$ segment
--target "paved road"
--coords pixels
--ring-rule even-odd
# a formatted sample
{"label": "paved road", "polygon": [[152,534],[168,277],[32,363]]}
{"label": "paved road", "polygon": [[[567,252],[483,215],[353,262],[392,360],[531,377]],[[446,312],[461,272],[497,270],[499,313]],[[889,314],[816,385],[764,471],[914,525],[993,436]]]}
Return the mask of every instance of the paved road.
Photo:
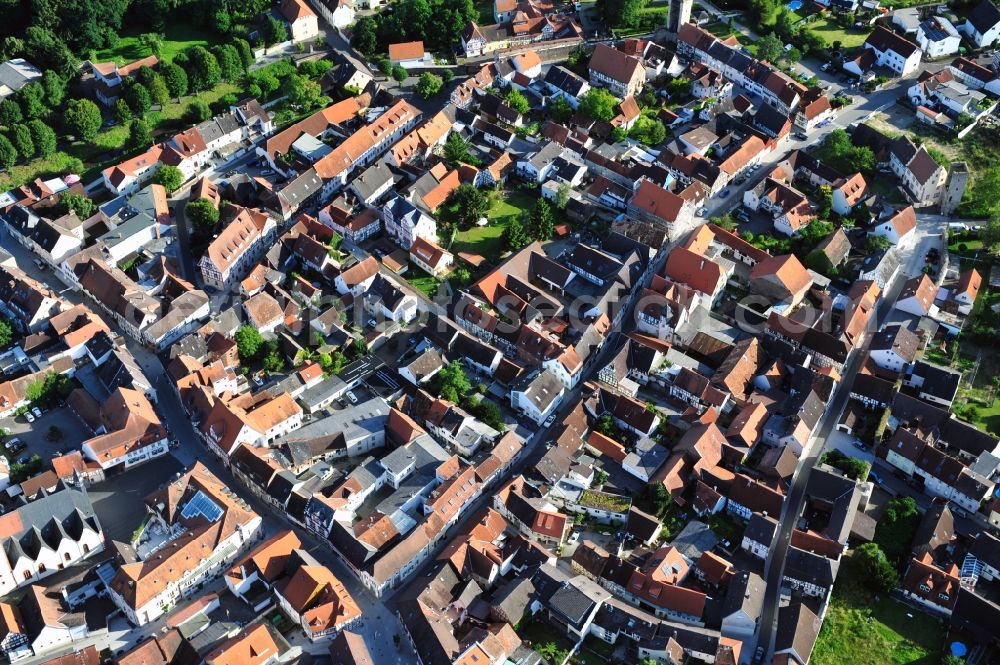
{"label": "paved road", "polygon": [[777,539],[770,552],[764,568],[767,589],[757,644],[766,645],[766,651],[769,655],[774,647],[777,613],[783,568],[789,545],[790,535],[804,504],[806,487],[810,474],[830,439],[849,398],[850,387],[867,353],[873,334],[884,324],[907,277],[920,273],[927,243],[932,242],[944,221],[940,216],[924,216],[918,225],[922,233],[905,249],[898,273],[884,291],[878,305],[874,319],[867,328],[863,344],[855,348],[842,373],[842,379],[834,393],[821,420],[816,434],[811,440],[799,461],[783,507]]}

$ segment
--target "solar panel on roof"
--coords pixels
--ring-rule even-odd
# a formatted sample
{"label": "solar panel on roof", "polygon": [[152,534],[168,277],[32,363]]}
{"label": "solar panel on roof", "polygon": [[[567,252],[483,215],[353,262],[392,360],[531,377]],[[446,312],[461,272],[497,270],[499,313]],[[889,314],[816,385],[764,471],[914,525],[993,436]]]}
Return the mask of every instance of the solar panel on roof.
{"label": "solar panel on roof", "polygon": [[198,515],[205,517],[209,522],[213,522],[221,518],[223,511],[219,506],[201,491],[199,490],[184,507],[182,511],[182,516],[186,519],[192,519]]}

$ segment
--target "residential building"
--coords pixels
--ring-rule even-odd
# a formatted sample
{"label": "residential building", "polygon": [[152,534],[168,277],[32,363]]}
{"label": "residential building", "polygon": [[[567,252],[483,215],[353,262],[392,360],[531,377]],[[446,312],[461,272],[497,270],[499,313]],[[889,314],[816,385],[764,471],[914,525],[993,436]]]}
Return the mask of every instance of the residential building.
{"label": "residential building", "polygon": [[257,209],[240,208],[232,221],[222,229],[206,250],[199,264],[202,276],[205,284],[221,291],[227,291],[244,277],[270,247],[277,234],[277,225],[271,217]]}

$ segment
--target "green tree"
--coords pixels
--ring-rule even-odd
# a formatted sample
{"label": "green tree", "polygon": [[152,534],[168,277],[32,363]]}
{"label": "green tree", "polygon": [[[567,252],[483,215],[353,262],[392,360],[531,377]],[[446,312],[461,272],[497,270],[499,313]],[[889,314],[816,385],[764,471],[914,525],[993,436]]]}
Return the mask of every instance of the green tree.
{"label": "green tree", "polygon": [[451,168],[455,168],[461,163],[472,163],[472,157],[469,142],[457,132],[452,132],[448,137],[444,146],[444,157],[445,161]]}
{"label": "green tree", "polygon": [[633,28],[639,26],[646,4],[646,0],[598,0],[597,6],[608,26]]}
{"label": "green tree", "polygon": [[523,115],[530,110],[530,105],[526,97],[518,90],[512,88],[510,92],[506,95],[505,101],[508,106]]}
{"label": "green tree", "polygon": [[45,92],[47,105],[51,108],[56,108],[62,105],[66,92],[67,82],[55,70],[46,70],[43,75],[42,86]]}
{"label": "green tree", "polygon": [[662,122],[658,119],[640,116],[630,131],[630,136],[646,145],[655,146],[663,142],[666,138],[666,129]]}
{"label": "green tree", "polygon": [[441,78],[429,72],[423,72],[419,78],[416,87],[417,93],[424,99],[428,99],[438,94],[443,86],[443,82]]}
{"label": "green tree", "polygon": [[242,38],[234,38],[232,43],[236,50],[240,58],[244,71],[248,71],[255,61],[252,49],[248,41]]}
{"label": "green tree", "polygon": [[183,174],[177,167],[170,165],[162,165],[157,170],[153,177],[153,182],[162,185],[168,194],[172,193],[180,187],[184,180]]}
{"label": "green tree", "polygon": [[23,115],[20,107],[16,101],[10,97],[0,102],[0,125],[10,128],[23,121]]}
{"label": "green tree", "polygon": [[197,97],[187,104],[184,116],[185,120],[193,124],[203,122],[211,117],[211,110],[207,102],[199,97]]}
{"label": "green tree", "polygon": [[481,191],[469,183],[462,183],[450,194],[442,207],[439,221],[443,221],[446,227],[450,225],[461,227],[469,227],[485,214],[489,208],[489,201]]}
{"label": "green tree", "polygon": [[388,77],[392,75],[393,67],[391,60],[387,58],[383,57],[378,59],[377,64],[378,68],[382,74]]}
{"label": "green tree", "polygon": [[528,228],[529,233],[533,239],[541,241],[546,241],[551,239],[554,231],[554,216],[549,202],[543,198],[539,198],[536,203],[532,211]]}
{"label": "green tree", "polygon": [[322,60],[304,61],[298,65],[298,72],[302,75],[315,80],[321,79],[332,67],[333,63],[329,60]]}
{"label": "green tree", "polygon": [[45,117],[49,111],[46,101],[46,94],[44,88],[40,83],[35,82],[22,87],[16,94],[16,98],[20,105],[24,117],[29,119]]}
{"label": "green tree", "polygon": [[187,204],[185,213],[193,223],[197,229],[203,233],[210,233],[219,221],[219,211],[213,203],[207,199],[197,199]]}
{"label": "green tree", "polygon": [[454,77],[454,73],[451,69],[446,69],[441,72],[442,82],[443,80],[444,85],[448,85],[452,81]]}
{"label": "green tree", "polygon": [[866,245],[869,252],[874,254],[888,250],[888,248],[892,246],[892,243],[885,237],[878,235],[869,235],[866,240]]}
{"label": "green tree", "polygon": [[565,209],[571,197],[571,188],[564,183],[560,185],[557,191],[555,202],[556,207],[561,210]]}
{"label": "green tree", "polygon": [[887,503],[883,516],[886,522],[890,523],[894,523],[900,520],[906,520],[914,518],[918,515],[918,510],[916,502],[913,497],[907,496],[902,496],[894,498]]}
{"label": "green tree", "polygon": [[13,330],[8,320],[4,318],[0,318],[0,348],[4,348],[10,344],[13,340]]}
{"label": "green tree", "polygon": [[942,653],[941,665],[965,665],[966,661],[962,658],[953,654],[949,653]]}
{"label": "green tree", "polygon": [[168,63],[161,65],[160,70],[168,91],[171,97],[178,99],[188,93],[189,85],[188,76],[184,69],[173,63]]}
{"label": "green tree", "polygon": [[319,106],[323,98],[321,86],[318,83],[300,75],[292,74],[285,81],[284,88],[284,92],[291,104],[306,111],[310,110]]}
{"label": "green tree", "polygon": [[406,69],[400,65],[393,66],[391,75],[394,80],[401,83],[407,79],[409,75]]}
{"label": "green tree", "polygon": [[263,369],[269,373],[274,373],[281,372],[285,366],[285,359],[276,350],[268,352],[262,362]]}
{"label": "green tree", "polygon": [[850,137],[844,129],[835,129],[828,134],[816,152],[816,156],[822,161],[833,168],[844,173],[853,173],[859,171],[866,173],[874,172],[875,160],[874,154],[870,148],[866,146],[855,147],[850,141]]}
{"label": "green tree", "polygon": [[150,129],[143,119],[139,118],[134,118],[129,125],[129,132],[128,147],[132,150],[136,150],[149,147],[153,141]]}
{"label": "green tree", "polygon": [[236,342],[238,354],[241,362],[248,363],[255,359],[264,344],[264,338],[257,329],[249,325],[244,325],[237,330],[234,334],[234,341]]}
{"label": "green tree", "polygon": [[71,99],[68,103],[63,116],[68,132],[81,141],[90,141],[97,135],[102,123],[102,118],[100,110],[95,103],[87,99]]}
{"label": "green tree", "polygon": [[87,219],[93,215],[96,210],[96,205],[90,198],[83,194],[72,193],[62,194],[59,202],[61,209],[65,212],[73,211],[82,220]]}
{"label": "green tree", "polygon": [[264,36],[265,42],[268,46],[284,42],[288,40],[288,34],[286,26],[284,22],[272,16],[268,16],[264,31]]}
{"label": "green tree", "polygon": [[865,543],[857,548],[853,555],[854,559],[860,567],[865,583],[875,590],[882,592],[890,592],[899,584],[899,575],[882,550],[876,543]]}
{"label": "green tree", "polygon": [[778,61],[781,57],[783,53],[783,43],[774,33],[770,33],[757,41],[757,58],[768,61],[773,63]]}
{"label": "green tree", "polygon": [[139,36],[139,43],[143,46],[153,55],[161,56],[164,42],[164,35],[154,32],[150,32],[148,33],[144,33]]}
{"label": "green tree", "polygon": [[378,46],[377,25],[375,21],[372,17],[366,16],[359,19],[355,24],[352,37],[352,46],[361,53],[369,57],[378,51]]}
{"label": "green tree", "polygon": [[786,51],[784,57],[787,62],[792,63],[797,63],[801,61],[803,57],[802,53],[796,46]]}
{"label": "green tree", "polygon": [[616,115],[618,101],[611,93],[602,88],[591,88],[581,97],[579,107],[580,112],[596,120],[608,122]]}
{"label": "green tree", "polygon": [[244,73],[244,68],[243,63],[237,50],[233,45],[226,44],[217,46],[212,51],[213,55],[215,56],[220,68],[220,75],[223,80],[230,81],[236,81],[240,79]]}
{"label": "green tree", "polygon": [[549,113],[556,122],[561,123],[567,123],[573,115],[574,110],[567,100],[563,97],[559,96],[549,103],[548,108]]}
{"label": "green tree", "polygon": [[765,28],[771,28],[776,24],[778,16],[784,7],[782,0],[750,0],[748,4],[748,12],[752,20],[752,23]]}
{"label": "green tree", "polygon": [[46,158],[54,154],[57,148],[57,136],[54,130],[39,119],[34,119],[27,122],[38,157]]}
{"label": "green tree", "polygon": [[36,150],[28,126],[24,124],[19,124],[14,126],[11,136],[12,141],[18,153],[23,159],[27,160],[34,156]]}
{"label": "green tree", "polygon": [[162,108],[166,104],[169,102],[171,96],[164,79],[160,74],[154,72],[147,86],[152,100]]}
{"label": "green tree", "polygon": [[502,237],[505,247],[511,250],[515,251],[527,245],[530,239],[519,218],[516,216],[509,220],[502,232]]}
{"label": "green tree", "polygon": [[462,364],[456,361],[446,364],[434,377],[435,394],[442,399],[458,404],[464,396],[472,393],[472,385],[465,373]]}
{"label": "green tree", "polygon": [[149,111],[152,105],[152,97],[145,85],[133,80],[125,86],[123,97],[136,116],[142,116]]}
{"label": "green tree", "polygon": [[[32,25],[25,30],[23,52],[31,55],[31,61],[42,70],[49,69],[54,70],[62,76],[69,78],[76,74],[78,61],[66,43],[51,30],[39,25]],[[76,20],[78,12],[68,11],[64,13],[68,20]]]}
{"label": "green tree", "polygon": [[228,11],[224,9],[218,9],[213,16],[214,29],[221,35],[228,35],[232,28],[232,18]]}
{"label": "green tree", "polygon": [[816,272],[829,277],[834,267],[826,254],[821,250],[817,249],[809,253],[804,260],[805,267]]}
{"label": "green tree", "polygon": [[114,107],[114,113],[116,122],[121,125],[127,125],[130,120],[134,117],[132,110],[123,97],[116,100]]}
{"label": "green tree", "polygon": [[188,58],[187,70],[190,88],[194,90],[203,90],[213,87],[221,80],[221,68],[217,59],[210,51],[200,46],[193,46],[185,52]]}

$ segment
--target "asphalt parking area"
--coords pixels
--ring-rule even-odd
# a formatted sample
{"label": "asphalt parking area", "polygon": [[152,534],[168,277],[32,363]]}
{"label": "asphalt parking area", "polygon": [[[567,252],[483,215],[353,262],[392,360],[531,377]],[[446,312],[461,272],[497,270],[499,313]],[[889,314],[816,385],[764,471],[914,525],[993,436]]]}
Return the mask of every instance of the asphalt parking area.
{"label": "asphalt parking area", "polygon": [[47,411],[30,423],[24,416],[11,417],[0,419],[0,426],[10,432],[11,437],[15,437],[27,445],[25,450],[9,456],[16,460],[22,456],[38,455],[43,461],[43,468],[49,468],[54,453],[58,452],[63,453],[80,449],[82,442],[89,439],[92,435],[82,420],[66,407],[59,407]]}
{"label": "asphalt parking area", "polygon": [[168,454],[155,459],[142,465],[108,478],[103,482],[94,484],[87,490],[104,532],[106,541],[117,540],[128,543],[132,535],[146,514],[144,503],[145,498],[163,485],[184,469],[183,464],[173,456]]}

